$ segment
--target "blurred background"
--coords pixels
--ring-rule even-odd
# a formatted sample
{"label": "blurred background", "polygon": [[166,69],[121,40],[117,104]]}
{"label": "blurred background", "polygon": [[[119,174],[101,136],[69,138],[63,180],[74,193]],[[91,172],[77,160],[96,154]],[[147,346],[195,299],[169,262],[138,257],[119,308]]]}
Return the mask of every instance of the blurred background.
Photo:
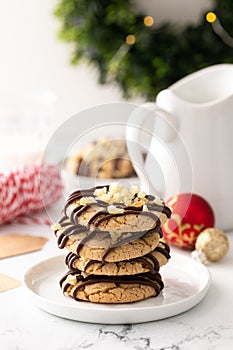
{"label": "blurred background", "polygon": [[[82,64],[75,67],[69,64],[70,60],[71,47],[67,44],[58,40],[57,33],[62,24],[53,14],[58,1],[54,0],[9,0],[0,2],[0,40],[1,44],[0,67],[0,91],[14,91],[19,92],[31,90],[46,90],[53,91],[58,98],[56,112],[56,119],[60,122],[81,110],[97,104],[122,101],[122,94],[118,87],[111,85],[99,85],[97,81],[97,72],[95,68]],[[136,1],[138,8],[155,16],[158,23],[167,20],[175,22],[196,22],[203,10],[209,8],[211,1],[207,0],[190,1],[184,0],[150,0],[148,1]],[[136,97],[137,101],[142,99]]]}
{"label": "blurred background", "polygon": [[[134,0],[8,0],[0,2],[0,177],[0,193],[13,194],[7,188],[3,172],[41,159],[48,141],[59,130],[60,141],[55,144],[51,142],[51,148],[59,159],[59,147],[70,141],[70,134],[64,135],[64,124],[69,123],[70,117],[96,106],[105,106],[111,103],[130,102],[135,105],[155,100],[158,93],[183,77],[208,66],[220,63],[233,63],[233,0]],[[120,123],[123,117],[122,113],[109,113],[105,116],[95,114],[93,118],[98,126],[102,117],[106,123],[113,117]],[[86,131],[88,118],[78,118],[76,124],[69,129],[80,135],[80,125]],[[9,188],[11,189],[12,179],[8,172]],[[48,174],[46,182],[51,182]],[[129,116],[123,116],[127,121]],[[19,189],[14,193],[21,193]]]}
{"label": "blurred background", "polygon": [[[75,15],[75,6],[83,6],[85,14],[85,2],[93,10],[94,16],[98,11],[98,1],[78,1],[68,0],[64,1],[50,0],[9,0],[0,2],[0,95],[1,146],[7,151],[17,148],[17,152],[24,153],[27,146],[23,147],[22,134],[31,135],[31,146],[36,154],[38,139],[46,141],[49,134],[68,118],[78,112],[96,105],[107,103],[124,101],[126,97],[123,90],[124,85],[128,86],[131,78],[131,87],[134,83],[133,76],[137,77],[137,92],[127,96],[129,102],[140,103],[149,99],[154,100],[158,91],[163,87],[168,87],[174,78],[163,80],[163,84],[149,90],[143,96],[143,87],[147,88],[148,82],[152,74],[139,75],[140,66],[139,53],[130,48],[133,44],[132,37],[127,38],[127,31],[122,40],[126,40],[126,44],[113,46],[117,33],[112,33],[112,40],[105,44],[110,53],[115,52],[119,60],[126,64],[123,78],[117,72],[118,78],[122,80],[116,84],[113,78],[110,84],[98,84],[100,68],[96,63],[91,66],[81,61],[76,65],[70,64],[76,41],[68,43],[58,39],[58,32],[69,19],[70,13],[74,15],[71,20],[73,26],[77,23],[85,21],[85,15],[82,19],[79,14]],[[163,58],[164,52],[172,52],[175,42],[174,38],[166,28],[159,28],[164,22],[171,24],[195,25],[203,22],[204,14],[219,5],[222,1],[202,0],[195,1],[189,0],[151,0],[141,1],[137,0],[132,3],[133,12],[121,11],[124,6],[124,1],[112,1],[111,5],[118,6],[119,11],[115,12],[118,17],[118,21],[125,22],[130,27],[132,13],[147,15],[154,23],[144,22],[144,26],[158,28],[161,38],[159,43],[155,42],[154,47],[161,48],[160,56],[155,59],[153,65],[158,66],[156,80],[159,75],[163,78],[164,70],[168,70],[167,77],[169,73],[169,61],[163,67]],[[205,20],[204,30],[208,32],[204,39],[213,44],[213,31]],[[197,41],[201,44],[200,35],[193,39],[191,31],[184,40],[184,46],[193,41],[193,47]],[[99,23],[100,30],[107,35],[111,28],[106,26],[113,19],[109,19]],[[225,44],[214,34],[219,46],[231,53],[232,48]],[[203,63],[198,57],[198,47],[194,47],[197,52],[197,70]],[[225,1],[225,14],[229,12],[230,1]],[[143,38],[145,44],[150,39],[148,30]],[[208,53],[208,46],[205,55],[212,57],[216,56],[221,61],[214,53]],[[150,60],[149,52],[152,56],[150,47],[144,54]],[[184,65],[182,60],[185,54],[181,51],[180,66]],[[67,39],[70,34],[63,31],[63,39]],[[0,161],[0,166],[6,160],[2,154]],[[129,70],[129,81],[123,79],[126,75]],[[162,32],[165,39],[170,37],[170,41],[163,42]],[[229,25],[229,18],[232,19],[232,12],[227,16]],[[192,52],[183,51],[187,53],[187,62],[189,54],[193,56]],[[179,72],[179,65],[173,71]],[[174,55],[179,63],[179,55]],[[96,28],[93,28],[93,34],[96,34]],[[88,9],[86,16],[91,15]],[[32,130],[36,130],[36,134],[32,134]],[[55,16],[55,9],[59,15]],[[114,18],[114,10],[111,17]]]}
{"label": "blurred background", "polygon": [[58,97],[56,111],[56,121],[61,122],[79,111],[88,108],[92,105],[121,100],[121,95],[120,91],[112,86],[100,86],[97,81],[95,69],[88,67],[84,64],[74,67],[70,65],[70,46],[58,40],[57,35],[60,24],[53,14],[57,1],[55,0],[10,0],[0,2],[0,31],[1,53],[0,58],[1,62],[0,67],[0,91],[17,91],[15,92],[46,90],[52,91]]}

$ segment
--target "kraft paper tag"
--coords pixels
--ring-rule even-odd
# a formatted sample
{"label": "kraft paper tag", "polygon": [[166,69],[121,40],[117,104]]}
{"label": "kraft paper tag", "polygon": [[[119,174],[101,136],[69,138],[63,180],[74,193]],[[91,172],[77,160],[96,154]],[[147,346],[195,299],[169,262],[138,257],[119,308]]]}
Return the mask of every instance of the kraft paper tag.
{"label": "kraft paper tag", "polygon": [[4,258],[36,251],[41,249],[47,241],[48,240],[47,238],[29,235],[13,234],[9,234],[5,235],[1,235],[0,238],[0,258]]}
{"label": "kraft paper tag", "polygon": [[3,292],[17,287],[21,286],[21,282],[18,280],[14,278],[4,274],[0,273],[0,292]]}

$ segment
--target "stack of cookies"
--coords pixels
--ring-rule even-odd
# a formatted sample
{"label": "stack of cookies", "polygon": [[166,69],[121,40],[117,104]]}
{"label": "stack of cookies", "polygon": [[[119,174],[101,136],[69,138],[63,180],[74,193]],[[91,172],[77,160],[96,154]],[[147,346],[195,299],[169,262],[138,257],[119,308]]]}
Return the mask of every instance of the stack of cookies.
{"label": "stack of cookies", "polygon": [[69,271],[61,278],[60,285],[64,294],[75,299],[97,303],[125,303],[139,301],[153,296],[157,296],[164,287],[159,270],[162,265],[166,264],[170,257],[168,245],[161,241],[162,235],[161,227],[171,215],[170,209],[164,205],[160,198],[151,195],[147,195],[139,190],[137,186],[126,187],[121,184],[113,183],[109,186],[101,186],[85,190],[78,190],[70,195],[64,208],[64,215],[58,224],[53,225],[59,248],[66,248],[69,252],[65,260]]}

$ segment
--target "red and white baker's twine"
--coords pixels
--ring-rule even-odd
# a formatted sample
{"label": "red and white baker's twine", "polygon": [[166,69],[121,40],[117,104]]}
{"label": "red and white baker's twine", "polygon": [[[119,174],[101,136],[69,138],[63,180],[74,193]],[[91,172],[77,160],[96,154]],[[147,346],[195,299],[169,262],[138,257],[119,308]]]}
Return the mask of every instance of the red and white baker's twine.
{"label": "red and white baker's twine", "polygon": [[61,197],[63,187],[61,177],[55,166],[37,161],[32,164],[22,166],[10,172],[0,173],[0,224],[14,220],[18,222],[25,223],[51,224],[49,220],[35,217],[22,217],[24,216],[33,213],[46,207],[53,203]]}

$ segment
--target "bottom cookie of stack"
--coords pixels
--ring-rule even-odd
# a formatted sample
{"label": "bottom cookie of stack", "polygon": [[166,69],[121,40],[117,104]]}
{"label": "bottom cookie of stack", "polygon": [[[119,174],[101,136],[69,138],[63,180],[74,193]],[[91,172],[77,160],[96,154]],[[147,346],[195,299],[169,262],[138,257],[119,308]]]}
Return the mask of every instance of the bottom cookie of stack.
{"label": "bottom cookie of stack", "polygon": [[87,275],[78,270],[69,271],[62,279],[60,283],[64,294],[69,296],[76,300],[88,301],[95,303],[128,303],[143,300],[153,296],[157,296],[164,287],[161,277],[159,273],[152,274],[150,273],[146,273],[138,275],[122,276],[108,276],[104,275],[100,276],[96,275]]}

